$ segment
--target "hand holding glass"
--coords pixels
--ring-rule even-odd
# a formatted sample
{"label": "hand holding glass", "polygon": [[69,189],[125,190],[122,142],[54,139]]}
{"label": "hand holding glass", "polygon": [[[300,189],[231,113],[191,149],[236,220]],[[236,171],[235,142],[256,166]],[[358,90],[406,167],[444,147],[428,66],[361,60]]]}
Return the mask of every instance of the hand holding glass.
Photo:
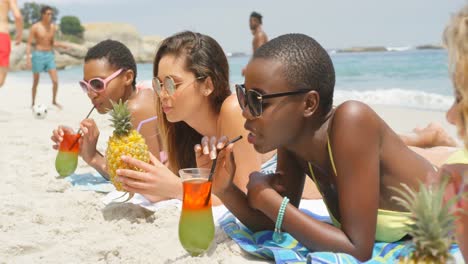
{"label": "hand holding glass", "polygon": [[60,142],[59,149],[55,162],[56,170],[60,176],[65,177],[70,175],[75,172],[77,167],[79,151],[80,145],[78,141],[81,136],[80,134],[65,133],[63,136],[63,140]]}

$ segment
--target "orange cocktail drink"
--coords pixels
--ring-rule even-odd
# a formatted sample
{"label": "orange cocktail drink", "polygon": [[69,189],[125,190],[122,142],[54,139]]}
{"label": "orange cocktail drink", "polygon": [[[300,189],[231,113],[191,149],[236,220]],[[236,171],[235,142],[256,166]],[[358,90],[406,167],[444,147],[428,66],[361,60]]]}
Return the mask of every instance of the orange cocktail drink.
{"label": "orange cocktail drink", "polygon": [[181,177],[183,182],[183,202],[181,215],[179,225],[179,239],[183,247],[187,251],[193,256],[199,255],[208,249],[214,237],[214,224],[212,212],[211,197],[211,183],[208,179],[209,171],[208,169],[189,168],[191,169],[183,169],[179,171]]}
{"label": "orange cocktail drink", "polygon": [[56,159],[55,164],[56,169],[60,176],[64,177],[68,176],[73,173],[76,169],[78,161],[79,149],[80,145],[77,141],[81,135],[79,134],[75,134],[65,133],[63,136],[63,140],[60,144]]}

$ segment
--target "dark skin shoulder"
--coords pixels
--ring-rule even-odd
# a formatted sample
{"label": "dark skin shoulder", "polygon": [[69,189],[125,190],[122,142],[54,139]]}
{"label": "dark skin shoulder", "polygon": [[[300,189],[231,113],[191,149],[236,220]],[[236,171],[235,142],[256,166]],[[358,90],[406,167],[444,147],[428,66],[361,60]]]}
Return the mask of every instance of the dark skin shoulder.
{"label": "dark skin shoulder", "polygon": [[359,102],[349,101],[339,106],[336,110],[329,131],[333,157],[337,171],[336,180],[338,195],[330,198],[337,201],[334,205],[341,204],[334,207],[338,219],[344,210],[340,207],[349,207],[345,204],[350,202],[347,195],[348,191],[366,194],[366,190],[378,190],[374,195],[378,208],[397,211],[405,211],[390,198],[396,194],[389,187],[400,187],[400,183],[404,183],[413,188],[417,189],[418,183],[434,170],[430,163],[407,147],[393,130],[368,106]]}

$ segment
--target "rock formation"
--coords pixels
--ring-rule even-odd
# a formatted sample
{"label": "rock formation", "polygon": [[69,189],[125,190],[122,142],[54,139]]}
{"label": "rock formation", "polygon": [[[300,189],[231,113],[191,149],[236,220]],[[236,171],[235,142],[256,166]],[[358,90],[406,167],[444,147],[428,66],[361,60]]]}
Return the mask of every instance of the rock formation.
{"label": "rock formation", "polygon": [[[163,38],[159,36],[147,36],[141,37],[137,31],[132,25],[121,23],[91,23],[87,24],[83,24],[85,31],[83,36],[84,40],[82,44],[60,41],[68,46],[68,49],[60,48],[56,48],[55,51],[57,68],[62,69],[68,66],[82,64],[87,50],[99,42],[106,39],[112,39],[120,41],[126,45],[131,51],[138,63],[148,63],[152,62],[158,47]],[[16,46],[12,40],[12,52],[10,58],[10,70],[19,70],[26,69],[26,44],[29,34],[29,30],[23,30],[23,43]]]}

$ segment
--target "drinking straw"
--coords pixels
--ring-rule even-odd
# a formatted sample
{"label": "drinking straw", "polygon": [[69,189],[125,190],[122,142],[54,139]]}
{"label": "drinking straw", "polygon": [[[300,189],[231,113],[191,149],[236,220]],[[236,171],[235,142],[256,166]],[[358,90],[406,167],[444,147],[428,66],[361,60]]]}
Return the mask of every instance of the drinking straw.
{"label": "drinking straw", "polygon": [[[95,108],[95,106],[93,106],[85,118],[86,120],[89,117]],[[75,146],[78,141],[80,137],[78,137],[69,148],[70,151],[74,146]],[[77,134],[80,134],[81,132],[81,127],[80,127],[77,132]]]}

